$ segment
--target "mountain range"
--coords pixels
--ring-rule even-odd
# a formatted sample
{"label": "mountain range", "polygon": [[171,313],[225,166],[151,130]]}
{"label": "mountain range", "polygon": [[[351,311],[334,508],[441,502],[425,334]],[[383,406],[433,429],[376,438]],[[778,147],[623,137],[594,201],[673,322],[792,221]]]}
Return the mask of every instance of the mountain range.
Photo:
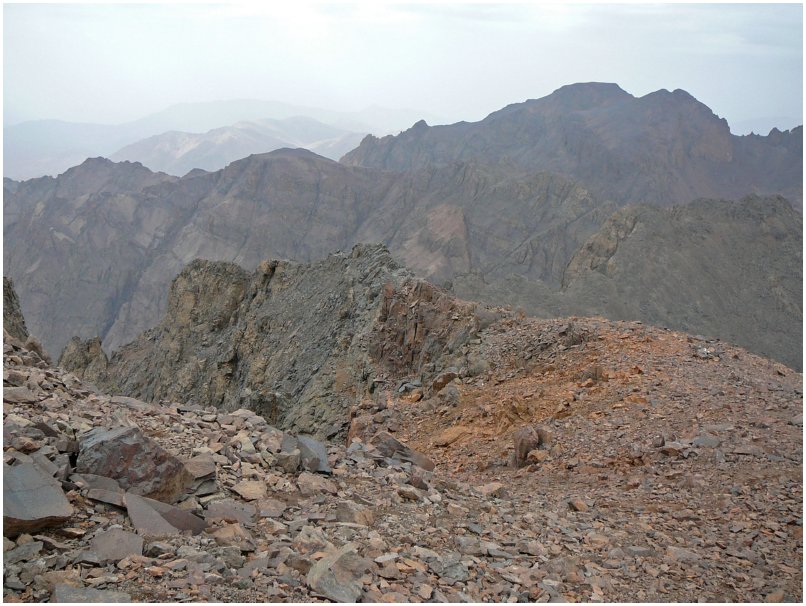
{"label": "mountain range", "polygon": [[[156,136],[177,132],[199,135],[215,129],[231,127],[239,123],[266,120],[280,121],[303,116],[332,127],[338,131],[385,134],[400,131],[422,117],[423,113],[415,110],[391,109],[374,106],[355,112],[343,112],[266,100],[228,100],[224,101],[178,104],[136,120],[116,125],[71,122],[58,120],[34,120],[4,127],[4,177],[16,179],[26,179],[48,175],[55,176],[91,157],[103,156],[110,157],[131,145]],[[312,142],[305,134],[311,125],[301,124],[302,132],[292,133],[295,122],[285,123],[283,142],[285,147],[299,138]],[[272,151],[276,147],[255,149],[247,153]],[[148,157],[132,158],[147,164]],[[120,159],[131,159],[125,153]],[[150,153],[149,145],[143,143]],[[430,118],[439,121],[439,117]]]}
{"label": "mountain range", "polygon": [[402,171],[466,160],[510,164],[529,170],[551,171],[579,181],[599,195],[620,203],[646,203],[665,206],[700,198],[737,198],[750,193],[784,195],[798,208],[802,206],[802,126],[783,133],[775,129],[768,135],[732,136],[728,123],[683,90],[661,90],[636,98],[614,84],[590,83],[565,86],[546,97],[507,106],[479,122],[430,127],[422,120],[399,136],[367,137],[359,147],[344,157],[345,164]]}
{"label": "mountain range", "polygon": [[[545,98],[506,108],[477,123],[432,128],[420,123],[397,137],[368,138],[339,163],[304,150],[284,150],[249,156],[215,172],[193,171],[181,178],[151,171],[137,163],[91,159],[58,177],[4,182],[5,273],[14,279],[28,323],[50,351],[57,352],[74,336],[101,338],[107,351],[115,350],[155,324],[166,310],[168,285],[195,258],[234,262],[250,270],[269,257],[310,262],[360,242],[382,242],[405,266],[467,298],[509,304],[538,315],[599,314],[620,319],[637,319],[729,340],[798,368],[802,365],[802,217],[789,203],[802,197],[800,131],[737,138],[730,134],[727,125],[686,93],[663,91],[637,99],[611,84],[568,86]],[[744,174],[741,184],[726,176]],[[750,184],[755,175],[764,186]]]}
{"label": "mountain range", "polygon": [[331,159],[337,160],[357,145],[365,135],[336,128],[303,116],[298,116],[281,120],[266,119],[249,122],[239,122],[231,126],[217,128],[198,134],[179,131],[171,131],[135,142],[114,153],[110,158],[115,161],[136,161],[153,170],[181,176],[195,169],[209,171],[221,169],[233,161],[251,155],[283,148],[305,148]]}

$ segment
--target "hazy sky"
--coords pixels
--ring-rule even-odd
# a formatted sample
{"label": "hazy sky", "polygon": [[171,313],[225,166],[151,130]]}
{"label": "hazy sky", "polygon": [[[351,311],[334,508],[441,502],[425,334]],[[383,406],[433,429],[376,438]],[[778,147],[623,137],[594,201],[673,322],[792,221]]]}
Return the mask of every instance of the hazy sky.
{"label": "hazy sky", "polygon": [[684,5],[678,4],[581,5],[438,3],[305,3],[298,0],[244,5],[141,4],[137,5],[4,5],[4,124],[41,118],[110,123],[129,121],[178,102],[246,98],[269,99],[339,110],[358,110],[370,105],[415,108],[443,116],[447,121],[476,120],[510,103],[541,97],[565,84],[584,81],[615,82],[637,97],[661,88],[684,88],[735,126],[750,119],[775,118],[786,128],[802,122],[803,65],[801,4]]}

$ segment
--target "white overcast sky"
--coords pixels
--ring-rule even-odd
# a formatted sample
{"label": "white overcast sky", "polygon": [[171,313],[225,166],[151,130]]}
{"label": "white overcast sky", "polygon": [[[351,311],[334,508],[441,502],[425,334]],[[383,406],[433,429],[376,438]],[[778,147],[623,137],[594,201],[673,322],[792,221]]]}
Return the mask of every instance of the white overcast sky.
{"label": "white overcast sky", "polygon": [[564,4],[384,3],[302,2],[301,0],[234,5],[150,4],[130,5],[4,4],[4,124],[44,118],[107,123],[129,121],[179,102],[255,98],[341,110],[358,110],[370,105],[428,111],[449,120],[476,120],[510,103],[541,97],[568,83],[588,81],[615,82],[636,97],[661,88],[686,90],[732,124],[766,117],[793,123],[779,125],[786,128],[802,123],[803,53],[802,4]]}

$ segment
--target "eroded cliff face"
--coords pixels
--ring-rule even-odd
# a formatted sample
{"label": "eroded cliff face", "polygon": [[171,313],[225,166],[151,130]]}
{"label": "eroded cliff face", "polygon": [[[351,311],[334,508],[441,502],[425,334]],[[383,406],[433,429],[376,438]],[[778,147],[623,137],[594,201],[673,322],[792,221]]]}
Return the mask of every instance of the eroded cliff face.
{"label": "eroded cliff face", "polygon": [[[60,362],[65,368],[93,367],[92,381],[112,391],[148,400],[188,402],[225,409],[251,408],[277,426],[327,437],[346,431],[351,407],[378,389],[395,389],[397,379],[406,377],[426,385],[444,368],[462,363],[463,347],[492,313],[478,305],[457,300],[444,290],[416,278],[394,261],[382,245],[358,245],[348,254],[336,254],[309,266],[286,261],[265,261],[253,273],[227,262],[193,261],[172,283],[166,314],[161,323],[112,355],[104,365],[101,350],[73,343]],[[86,355],[91,348],[96,357]]]}

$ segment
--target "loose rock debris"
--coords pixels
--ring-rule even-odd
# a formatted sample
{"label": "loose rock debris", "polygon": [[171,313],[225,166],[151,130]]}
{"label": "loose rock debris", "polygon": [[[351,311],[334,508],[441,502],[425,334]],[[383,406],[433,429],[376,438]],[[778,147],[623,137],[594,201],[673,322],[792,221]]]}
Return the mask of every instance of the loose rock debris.
{"label": "loose rock debris", "polygon": [[[47,362],[8,334],[4,346],[4,600],[9,601],[374,601],[802,601],[802,422],[802,377],[787,368],[719,343],[719,357],[693,355],[685,336],[639,324],[576,319],[571,329],[566,321],[513,320],[508,326],[493,325],[472,348],[490,364],[487,372],[471,376],[459,368],[431,398],[413,400],[391,386],[360,406],[356,418],[382,401],[386,415],[370,436],[353,430],[351,445],[325,443],[280,432],[250,410],[222,411],[196,403],[149,403],[106,395]],[[528,451],[522,468],[515,464],[515,433],[536,423],[552,436]],[[77,467],[77,461],[129,456],[125,435],[142,434],[137,465]],[[122,440],[118,449],[102,451],[100,435]],[[182,468],[169,479],[163,462],[175,460]],[[443,407],[446,391],[454,402]]]}

